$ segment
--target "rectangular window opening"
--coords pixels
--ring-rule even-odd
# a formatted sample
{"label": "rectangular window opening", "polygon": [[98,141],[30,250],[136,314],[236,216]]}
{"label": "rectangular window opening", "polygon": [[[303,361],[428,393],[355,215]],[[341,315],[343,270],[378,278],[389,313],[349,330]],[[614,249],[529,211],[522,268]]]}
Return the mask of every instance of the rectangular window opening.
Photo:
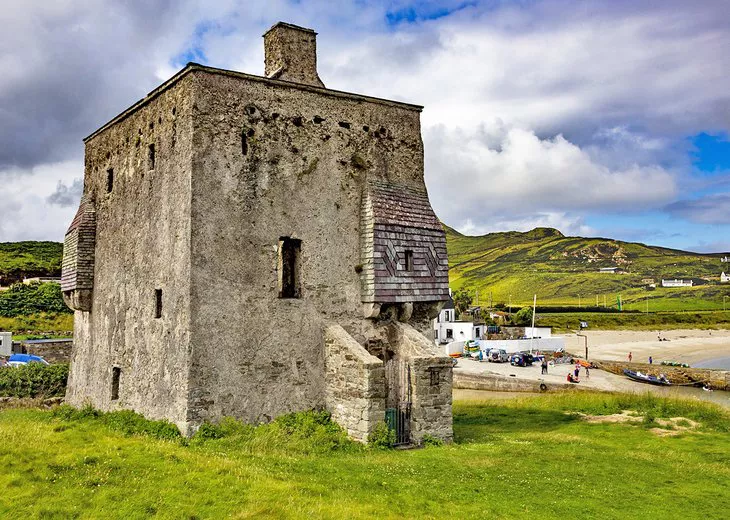
{"label": "rectangular window opening", "polygon": [[154,170],[155,168],[155,146],[154,144],[150,144],[148,148],[148,169],[150,170]]}
{"label": "rectangular window opening", "polygon": [[162,289],[155,289],[155,318],[161,318],[162,316]]}
{"label": "rectangular window opening", "polygon": [[118,400],[119,396],[120,377],[121,373],[121,367],[112,367],[112,381],[111,396],[111,400]]}
{"label": "rectangular window opening", "polygon": [[405,270],[408,271],[413,271],[413,251],[411,250],[406,250],[405,253]]}
{"label": "rectangular window opening", "polygon": [[107,180],[106,189],[107,193],[111,193],[113,189],[114,177],[114,173],[113,168],[109,168],[107,171]]}
{"label": "rectangular window opening", "polygon": [[288,237],[280,237],[279,242],[279,298],[300,298],[300,262],[301,240]]}
{"label": "rectangular window opening", "polygon": [[446,329],[446,339],[453,338],[453,330],[451,329]]}

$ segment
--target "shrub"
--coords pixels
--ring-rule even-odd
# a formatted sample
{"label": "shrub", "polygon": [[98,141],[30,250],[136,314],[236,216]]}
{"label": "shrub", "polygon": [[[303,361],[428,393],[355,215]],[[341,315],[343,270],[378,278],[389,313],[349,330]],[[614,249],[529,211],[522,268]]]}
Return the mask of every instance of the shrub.
{"label": "shrub", "polygon": [[52,283],[33,283],[28,285],[19,283],[13,285],[6,291],[0,292],[0,316],[7,317],[14,317],[42,313],[64,313],[69,315],[72,311],[64,304],[60,285]]}
{"label": "shrub", "polygon": [[45,365],[38,363],[29,363],[29,364],[17,367],[6,367],[0,368],[0,396],[26,398],[44,398],[64,396],[68,377],[69,368],[68,364]]}
{"label": "shrub", "polygon": [[176,425],[164,420],[150,420],[139,414],[130,410],[121,410],[109,412],[101,412],[88,405],[79,409],[66,405],[62,405],[53,411],[53,417],[62,421],[73,422],[98,421],[112,430],[120,432],[126,435],[147,435],[159,439],[174,440],[182,438]]}
{"label": "shrub", "polygon": [[368,437],[368,444],[372,447],[378,449],[387,449],[392,447],[396,440],[395,431],[389,427],[384,421],[377,423],[375,427]]}
{"label": "shrub", "polygon": [[432,436],[426,433],[422,438],[421,443],[424,447],[437,447],[445,445],[442,440]]}
{"label": "shrub", "polygon": [[219,425],[215,425],[208,422],[204,422],[199,428],[193,437],[193,441],[202,441],[210,439],[216,439],[224,437],[225,433]]}

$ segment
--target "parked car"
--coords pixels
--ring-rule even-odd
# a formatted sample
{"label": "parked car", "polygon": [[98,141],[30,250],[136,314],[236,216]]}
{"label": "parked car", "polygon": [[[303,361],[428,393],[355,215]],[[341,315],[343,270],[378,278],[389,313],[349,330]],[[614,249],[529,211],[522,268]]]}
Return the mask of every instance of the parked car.
{"label": "parked car", "polygon": [[490,362],[495,362],[500,363],[509,361],[509,357],[506,351],[507,350],[494,348],[489,351],[487,359]]}
{"label": "parked car", "polygon": [[33,355],[27,354],[12,354],[8,360],[7,365],[12,367],[16,367],[26,365],[30,363],[38,363],[46,365],[50,365],[47,361],[40,356]]}
{"label": "parked car", "polygon": [[510,364],[514,366],[520,366],[524,367],[532,365],[534,361],[533,355],[526,353],[516,353],[510,357]]}

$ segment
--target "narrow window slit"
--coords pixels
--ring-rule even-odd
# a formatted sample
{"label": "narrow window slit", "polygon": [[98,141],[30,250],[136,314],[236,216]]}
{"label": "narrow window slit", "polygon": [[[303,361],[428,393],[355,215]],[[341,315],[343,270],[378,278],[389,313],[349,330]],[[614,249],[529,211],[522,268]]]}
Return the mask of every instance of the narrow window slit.
{"label": "narrow window slit", "polygon": [[280,237],[279,242],[279,298],[300,298],[300,262],[301,240],[295,239],[288,237]]}
{"label": "narrow window slit", "polygon": [[155,289],[155,318],[161,318],[162,316],[162,289]]}
{"label": "narrow window slit", "polygon": [[114,173],[113,168],[109,168],[107,171],[107,183],[106,187],[107,193],[111,193],[113,189],[114,179]]}
{"label": "narrow window slit", "polygon": [[154,144],[150,144],[148,148],[148,169],[150,170],[154,170],[155,168],[155,146]]}
{"label": "narrow window slit", "polygon": [[112,375],[111,396],[111,400],[118,400],[119,396],[120,378],[121,372],[121,368],[116,366],[112,368]]}

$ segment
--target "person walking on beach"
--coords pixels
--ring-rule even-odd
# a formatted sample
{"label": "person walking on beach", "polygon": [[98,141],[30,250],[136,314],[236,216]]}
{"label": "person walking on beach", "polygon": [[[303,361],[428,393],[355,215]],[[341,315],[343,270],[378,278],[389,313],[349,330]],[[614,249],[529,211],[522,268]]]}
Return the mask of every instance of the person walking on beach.
{"label": "person walking on beach", "polygon": [[546,358],[543,358],[543,359],[541,363],[541,374],[543,374],[544,375],[548,373],[548,363]]}
{"label": "person walking on beach", "polygon": [[585,368],[584,366],[585,378],[588,379],[589,377],[589,369],[587,365]]}
{"label": "person walking on beach", "polygon": [[577,379],[579,378],[580,368],[580,364],[577,363],[574,372],[575,378]]}
{"label": "person walking on beach", "polygon": [[650,365],[653,364],[653,360],[652,356],[649,356],[648,361]]}
{"label": "person walking on beach", "polygon": [[631,362],[632,362],[632,357],[633,359],[632,352],[629,352],[628,357],[628,361]]}

